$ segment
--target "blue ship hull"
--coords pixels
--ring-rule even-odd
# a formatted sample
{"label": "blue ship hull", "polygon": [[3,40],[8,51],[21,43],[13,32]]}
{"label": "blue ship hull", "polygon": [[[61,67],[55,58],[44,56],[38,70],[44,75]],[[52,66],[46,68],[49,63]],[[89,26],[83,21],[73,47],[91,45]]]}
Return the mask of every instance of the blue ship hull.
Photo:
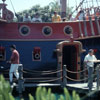
{"label": "blue ship hull", "polygon": [[[4,46],[6,50],[6,60],[1,62],[0,62],[1,64],[0,65],[4,67],[4,69],[7,69],[10,65],[5,62],[10,59],[11,53],[9,46],[13,44],[15,44],[20,55],[20,63],[22,63],[24,68],[25,69],[34,70],[32,69],[41,70],[52,70],[57,69],[57,59],[55,54],[54,56],[54,51],[56,48],[57,43],[61,41],[1,41],[0,44]],[[32,56],[33,48],[35,47],[40,47],[41,56],[41,60],[39,61],[33,61]]]}

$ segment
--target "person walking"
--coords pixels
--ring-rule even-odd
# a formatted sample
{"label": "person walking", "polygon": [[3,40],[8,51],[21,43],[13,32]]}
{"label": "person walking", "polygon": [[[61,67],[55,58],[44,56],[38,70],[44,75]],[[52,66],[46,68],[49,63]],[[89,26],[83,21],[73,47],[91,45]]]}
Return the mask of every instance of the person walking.
{"label": "person walking", "polygon": [[88,70],[88,84],[89,90],[91,90],[93,85],[93,77],[94,67],[94,63],[97,59],[93,53],[94,53],[93,49],[91,49],[87,52],[89,53],[85,56],[84,61],[85,64]]}
{"label": "person walking", "polygon": [[9,74],[10,79],[10,83],[12,86],[13,82],[13,73],[15,75],[18,80],[19,78],[18,68],[19,64],[19,53],[16,49],[16,46],[15,45],[11,45],[10,48],[10,49],[12,52],[12,53],[9,63],[11,63]]}

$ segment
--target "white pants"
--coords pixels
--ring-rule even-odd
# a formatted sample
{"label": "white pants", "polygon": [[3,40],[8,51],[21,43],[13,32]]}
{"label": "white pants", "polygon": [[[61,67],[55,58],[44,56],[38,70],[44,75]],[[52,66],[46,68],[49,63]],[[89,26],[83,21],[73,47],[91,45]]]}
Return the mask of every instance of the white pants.
{"label": "white pants", "polygon": [[19,64],[11,64],[10,71],[9,72],[10,82],[13,82],[13,73],[15,75],[17,79],[19,78],[18,67]]}

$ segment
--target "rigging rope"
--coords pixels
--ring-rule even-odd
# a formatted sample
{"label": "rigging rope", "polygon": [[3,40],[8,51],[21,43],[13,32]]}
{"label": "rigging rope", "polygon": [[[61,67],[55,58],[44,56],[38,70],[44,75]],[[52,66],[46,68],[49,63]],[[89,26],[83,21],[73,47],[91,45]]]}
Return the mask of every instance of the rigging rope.
{"label": "rigging rope", "polygon": [[77,7],[71,14],[72,16],[74,12],[79,9],[79,8],[83,3],[85,0],[82,0]]}
{"label": "rigging rope", "polygon": [[96,0],[97,6],[98,8],[99,6],[98,0]]}
{"label": "rigging rope", "polygon": [[94,9],[94,4],[93,0],[92,1],[92,6],[94,10],[94,15],[96,15],[95,8]]}
{"label": "rigging rope", "polygon": [[14,13],[16,14],[16,12],[13,5],[12,1],[10,0]]}

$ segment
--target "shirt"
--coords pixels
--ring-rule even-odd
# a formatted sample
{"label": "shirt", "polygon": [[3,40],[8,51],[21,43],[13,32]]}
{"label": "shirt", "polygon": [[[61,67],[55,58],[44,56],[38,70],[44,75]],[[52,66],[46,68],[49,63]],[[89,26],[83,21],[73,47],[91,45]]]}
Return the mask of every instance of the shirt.
{"label": "shirt", "polygon": [[11,59],[11,63],[14,64],[19,64],[19,54],[17,50],[13,50],[12,52]]}
{"label": "shirt", "polygon": [[53,15],[52,18],[52,22],[60,22],[61,20],[61,19],[60,15],[55,15],[57,16]]}
{"label": "shirt", "polygon": [[26,17],[23,18],[23,22],[31,22],[31,17],[29,15],[26,19]]}
{"label": "shirt", "polygon": [[34,18],[33,17],[32,22],[42,22],[41,18]]}
{"label": "shirt", "polygon": [[[91,67],[92,67],[94,66],[94,62],[93,61],[98,59],[96,58],[95,55],[90,56],[88,53],[85,57],[84,61],[87,62],[87,65]],[[90,62],[88,62],[88,61],[89,61]]]}
{"label": "shirt", "polygon": [[84,14],[85,13],[80,13],[79,18],[78,16],[79,20],[83,20]]}

